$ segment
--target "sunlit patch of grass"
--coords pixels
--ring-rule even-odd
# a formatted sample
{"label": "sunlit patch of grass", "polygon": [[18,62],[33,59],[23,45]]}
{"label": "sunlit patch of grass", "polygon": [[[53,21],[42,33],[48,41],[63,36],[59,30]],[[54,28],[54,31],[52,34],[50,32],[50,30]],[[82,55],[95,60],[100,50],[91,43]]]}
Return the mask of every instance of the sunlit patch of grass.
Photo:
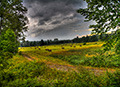
{"label": "sunlit patch of grass", "polygon": [[92,57],[96,55],[94,55],[86,54],[85,56],[88,57]]}

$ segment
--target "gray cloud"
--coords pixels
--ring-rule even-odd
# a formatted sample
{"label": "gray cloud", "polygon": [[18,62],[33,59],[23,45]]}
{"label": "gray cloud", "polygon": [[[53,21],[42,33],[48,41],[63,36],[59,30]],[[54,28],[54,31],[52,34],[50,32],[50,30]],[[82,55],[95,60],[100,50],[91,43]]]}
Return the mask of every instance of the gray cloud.
{"label": "gray cloud", "polygon": [[[28,9],[28,15],[27,13],[30,22],[29,26],[29,30],[28,33],[29,37],[38,37],[42,35],[45,37],[44,35],[49,36],[47,37],[54,36],[63,36],[72,34],[73,31],[75,27],[71,27],[76,25],[79,30],[81,28],[77,26],[78,24],[79,23],[83,22],[84,17],[77,13],[76,10],[81,7],[85,7],[84,6],[86,3],[81,0],[24,0],[24,3],[25,5]],[[82,29],[84,29],[84,26],[82,26]],[[60,33],[60,32],[64,32],[65,33]],[[70,28],[69,26],[70,24]]]}

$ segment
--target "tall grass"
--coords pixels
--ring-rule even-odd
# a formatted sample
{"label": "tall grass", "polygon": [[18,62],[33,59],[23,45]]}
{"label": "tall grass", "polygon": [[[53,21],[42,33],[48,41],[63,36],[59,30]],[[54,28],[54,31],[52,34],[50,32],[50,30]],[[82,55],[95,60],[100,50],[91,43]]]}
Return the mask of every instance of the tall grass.
{"label": "tall grass", "polygon": [[120,55],[116,54],[112,51],[109,51],[104,53],[104,51],[102,49],[98,48],[97,49],[93,47],[94,48],[79,49],[75,50],[77,49],[67,51],[63,53],[54,53],[49,56],[51,56],[55,58],[61,59],[65,61],[67,61],[71,64],[76,65],[81,65],[97,67],[101,67],[116,68],[114,67],[119,68],[120,66]]}
{"label": "tall grass", "polygon": [[[117,72],[113,74],[108,72],[102,75],[98,76],[94,75],[94,73],[89,72],[85,69],[81,67],[79,68],[78,72],[66,72],[54,69],[52,69],[46,66],[44,63],[36,61],[31,62],[25,61],[21,63],[20,60],[22,59],[17,58],[19,60],[15,60],[16,58],[13,60],[11,58],[10,66],[9,65],[8,69],[4,70],[4,73],[0,74],[0,77],[1,87],[31,87],[29,86],[36,87],[36,86],[43,87],[104,87],[102,86],[106,87],[110,86],[112,87],[116,87],[120,85],[120,72]],[[15,63],[19,61],[19,63]]]}

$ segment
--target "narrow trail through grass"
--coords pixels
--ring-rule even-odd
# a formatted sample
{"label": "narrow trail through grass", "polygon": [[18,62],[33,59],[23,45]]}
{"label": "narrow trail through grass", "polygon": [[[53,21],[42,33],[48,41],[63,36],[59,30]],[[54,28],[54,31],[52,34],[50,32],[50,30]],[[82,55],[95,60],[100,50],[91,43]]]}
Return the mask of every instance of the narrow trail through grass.
{"label": "narrow trail through grass", "polygon": [[[68,65],[70,64],[64,65],[56,64],[52,62],[49,62],[43,61],[49,68],[54,69],[60,70],[63,71],[68,71],[66,72],[71,71],[79,72],[79,69],[83,69],[94,73],[96,75],[104,74],[106,71],[113,73],[117,70],[109,68],[100,68],[94,67],[82,66],[78,66]],[[34,61],[35,59],[27,55],[28,54],[23,54],[22,56],[30,61]]]}
{"label": "narrow trail through grass", "polygon": [[22,56],[26,58],[30,61],[35,60],[33,59],[29,56],[25,54],[22,54]]}

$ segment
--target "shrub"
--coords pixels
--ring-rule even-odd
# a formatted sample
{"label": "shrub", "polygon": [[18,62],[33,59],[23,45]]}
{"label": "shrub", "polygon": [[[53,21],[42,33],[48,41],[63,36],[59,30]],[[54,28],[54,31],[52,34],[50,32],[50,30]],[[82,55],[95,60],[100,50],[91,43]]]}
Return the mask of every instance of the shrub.
{"label": "shrub", "polygon": [[2,33],[0,37],[0,51],[13,53],[14,54],[18,52],[18,48],[19,44],[17,40],[16,41],[16,36],[14,32],[10,29],[6,30],[8,31],[2,32]]}
{"label": "shrub", "polygon": [[9,52],[4,52],[4,59],[9,59],[13,57],[13,54]]}
{"label": "shrub", "polygon": [[84,42],[83,45],[86,45],[86,42]]}
{"label": "shrub", "polygon": [[19,55],[22,55],[22,52],[20,50]]}

